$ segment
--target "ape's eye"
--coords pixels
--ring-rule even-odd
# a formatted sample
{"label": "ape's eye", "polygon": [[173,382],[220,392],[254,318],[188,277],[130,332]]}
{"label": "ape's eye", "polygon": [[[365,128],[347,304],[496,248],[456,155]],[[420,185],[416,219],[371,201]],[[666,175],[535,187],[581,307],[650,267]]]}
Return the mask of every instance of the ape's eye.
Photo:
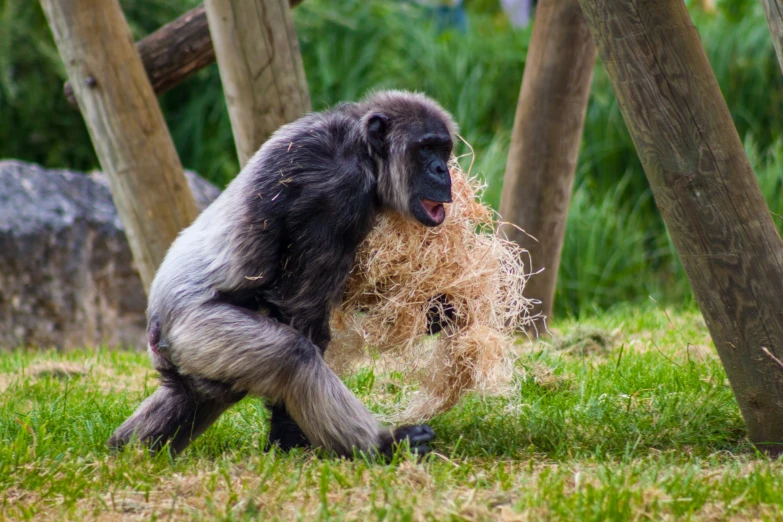
{"label": "ape's eye", "polygon": [[425,144],[421,146],[421,150],[425,151],[429,151],[433,150],[433,149],[432,145],[428,144]]}

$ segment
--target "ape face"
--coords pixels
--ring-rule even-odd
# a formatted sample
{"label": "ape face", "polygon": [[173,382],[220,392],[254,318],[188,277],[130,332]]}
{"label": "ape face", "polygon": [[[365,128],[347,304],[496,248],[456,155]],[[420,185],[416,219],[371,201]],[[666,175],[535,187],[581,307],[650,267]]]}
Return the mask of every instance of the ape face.
{"label": "ape face", "polygon": [[449,129],[453,124],[438,112],[419,107],[399,115],[391,112],[375,113],[369,117],[367,127],[368,141],[374,154],[382,160],[379,174],[380,192],[385,204],[429,227],[439,226],[445,219],[445,209],[443,204],[452,202],[451,181],[448,165],[453,146],[452,138]]}
{"label": "ape face", "polygon": [[444,203],[452,202],[451,191],[451,178],[447,164],[452,150],[452,141],[445,127],[442,131],[428,132],[420,136],[409,145],[409,163],[410,167],[409,176],[410,190],[409,209],[414,218],[426,226],[434,227],[441,224],[445,219]]}

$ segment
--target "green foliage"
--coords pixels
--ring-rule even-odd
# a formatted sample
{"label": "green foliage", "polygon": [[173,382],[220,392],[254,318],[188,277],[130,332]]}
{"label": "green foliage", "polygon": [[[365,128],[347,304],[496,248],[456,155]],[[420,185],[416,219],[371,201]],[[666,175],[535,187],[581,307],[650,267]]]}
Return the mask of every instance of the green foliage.
{"label": "green foliage", "polygon": [[[555,300],[560,313],[577,316],[586,312],[599,312],[616,304],[644,301],[651,295],[659,299],[680,302],[690,294],[678,261],[672,254],[667,235],[653,232],[648,228],[650,219],[644,210],[652,198],[649,193],[636,194],[631,190],[632,180],[636,174],[628,170],[603,197],[594,196],[587,188],[584,181],[575,187],[569,212]],[[657,277],[643,277],[648,273],[655,273]]]}
{"label": "green foliage", "polygon": [[[510,135],[531,29],[512,30],[494,0],[468,2],[469,22],[467,31],[438,27],[427,11],[414,2],[375,0],[308,0],[293,11],[314,108],[318,110],[383,87],[419,90],[434,96],[456,116],[463,136],[475,150],[473,173],[483,177],[488,185],[484,198],[494,206],[499,200]],[[594,76],[557,291],[556,314],[579,315],[651,295],[672,303],[689,297],[688,286],[654,202],[604,69],[599,65]],[[61,94],[64,73],[38,3],[25,0],[0,0],[0,153],[0,157],[16,157],[54,167],[97,168],[95,156],[79,113],[70,108]],[[692,15],[740,135],[753,145],[754,166],[775,213],[780,214],[780,183],[783,164],[779,138],[783,135],[783,82],[762,10],[757,1],[721,1],[715,14],[692,8]],[[232,179],[238,168],[232,136],[216,66],[212,65],[159,99],[184,165],[222,186]],[[136,39],[196,5],[198,0],[121,0]],[[461,144],[456,152],[463,155],[469,149]]]}
{"label": "green foliage", "polygon": [[0,5],[0,158],[13,157],[33,161],[47,165],[68,166],[75,168],[86,168],[95,164],[95,158],[80,114],[72,109],[61,94],[64,71],[38,3],[25,0],[3,0]]}
{"label": "green foliage", "polygon": [[762,192],[768,204],[774,220],[777,224],[779,229],[783,229],[783,139],[779,139],[770,146],[766,151],[762,151],[750,134],[745,140],[745,147],[757,178]]}

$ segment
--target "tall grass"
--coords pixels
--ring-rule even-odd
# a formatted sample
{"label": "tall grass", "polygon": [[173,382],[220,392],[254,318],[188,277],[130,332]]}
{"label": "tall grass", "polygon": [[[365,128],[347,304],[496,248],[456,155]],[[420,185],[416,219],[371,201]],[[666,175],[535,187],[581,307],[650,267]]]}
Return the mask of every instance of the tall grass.
{"label": "tall grass", "polygon": [[745,148],[755,172],[762,192],[768,204],[773,217],[777,224],[779,229],[783,230],[783,137],[777,140],[765,150],[761,149],[752,135],[747,135],[745,142]]}
{"label": "tall grass", "polygon": [[[603,310],[620,303],[645,300],[648,295],[671,300],[681,300],[689,293],[679,277],[677,288],[664,285],[663,265],[669,260],[670,251],[667,243],[654,234],[650,234],[645,226],[646,217],[643,210],[650,200],[648,192],[636,197],[631,190],[631,181],[636,173],[626,172],[610,192],[599,198],[592,195],[583,182],[575,188],[568,217],[564,246],[565,254],[562,258],[555,300],[559,311],[572,315],[579,315],[585,312]],[[644,277],[650,273],[657,273],[657,278]]]}
{"label": "tall grass", "polygon": [[[372,89],[401,88],[427,92],[455,114],[463,135],[476,151],[474,170],[489,184],[484,197],[493,205],[498,205],[510,135],[531,29],[512,30],[493,1],[486,0],[471,11],[466,32],[438,26],[426,10],[409,1],[369,0],[309,0],[293,11],[314,107],[317,111],[342,100],[356,99]],[[678,302],[688,295],[688,288],[629,137],[605,71],[597,65],[587,114],[557,293],[556,313],[578,314],[604,309],[621,301],[645,299],[647,295]],[[0,0],[0,157],[16,157],[52,166],[88,169],[98,166],[80,115],[69,107],[60,93],[64,72],[38,3],[25,0]],[[692,9],[693,18],[741,137],[750,136],[752,159],[766,197],[780,215],[780,181],[783,168],[780,139],[783,134],[783,81],[760,4],[746,0],[721,3],[717,14]],[[213,65],[159,99],[184,165],[223,186],[236,174],[238,166],[217,68]],[[122,6],[137,39],[199,3],[195,0],[122,0]]]}

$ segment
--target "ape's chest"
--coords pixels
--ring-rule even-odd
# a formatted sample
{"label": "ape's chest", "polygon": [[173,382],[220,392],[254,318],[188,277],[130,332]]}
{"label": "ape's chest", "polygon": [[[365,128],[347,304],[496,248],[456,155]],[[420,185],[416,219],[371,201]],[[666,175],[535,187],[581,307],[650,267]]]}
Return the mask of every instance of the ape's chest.
{"label": "ape's chest", "polygon": [[367,234],[364,230],[342,230],[333,230],[321,233],[317,232],[301,241],[289,243],[283,251],[280,259],[278,288],[282,295],[308,295],[311,299],[322,300],[331,300],[339,296],[344,282],[353,267],[356,250]]}

